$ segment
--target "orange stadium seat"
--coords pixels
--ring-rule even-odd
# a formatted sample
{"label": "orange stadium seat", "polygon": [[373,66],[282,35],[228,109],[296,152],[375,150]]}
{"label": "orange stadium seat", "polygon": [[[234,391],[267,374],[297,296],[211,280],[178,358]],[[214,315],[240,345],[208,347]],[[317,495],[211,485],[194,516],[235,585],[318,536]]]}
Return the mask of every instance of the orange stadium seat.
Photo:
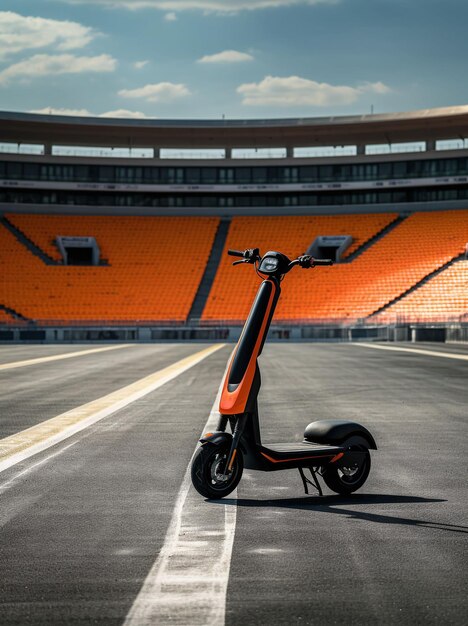
{"label": "orange stadium seat", "polygon": [[[284,286],[284,294],[276,313],[276,319],[285,321],[302,320],[328,321],[333,320],[353,320],[367,317],[404,292],[428,274],[463,252],[468,236],[468,210],[413,214],[350,263],[338,264],[332,267],[292,273]],[[330,233],[339,234],[336,227],[328,228],[327,220],[336,219],[341,229],[356,238],[366,223],[367,233],[380,231],[379,215],[348,215],[331,217],[285,218],[238,218],[234,219],[225,248],[242,248],[258,244],[262,251],[277,249],[293,256],[301,253],[315,236]],[[238,268],[231,268],[230,259],[224,255],[203,315],[205,321],[221,319],[235,321],[244,319],[256,290],[257,282],[255,277]]]}
{"label": "orange stadium seat", "polygon": [[443,271],[381,313],[375,316],[375,321],[385,323],[393,323],[401,321],[407,322],[448,321],[457,321],[468,314],[468,260],[463,260],[453,264]]}
{"label": "orange stadium seat", "polygon": [[0,303],[16,310],[27,318],[44,322],[52,320],[71,321],[140,321],[167,320],[182,322],[186,319],[208,260],[219,219],[191,217],[141,217],[8,215],[9,219],[25,233],[27,237],[51,256],[58,259],[58,253],[53,244],[56,235],[75,236],[95,236],[102,255],[110,264],[96,267],[46,265],[5,229],[1,228],[0,252],[5,278],[0,297]]}
{"label": "orange stadium seat", "polygon": [[[232,259],[226,255],[227,248],[242,249],[249,247],[258,246],[263,253],[270,249],[282,251],[292,258],[305,252],[316,237],[323,235],[351,235],[354,239],[345,256],[349,255],[397,218],[397,214],[348,215],[291,217],[241,217],[233,219],[222,259],[203,316],[204,320],[231,320],[236,321],[244,319],[254,296],[258,281],[256,275],[231,267]],[[296,303],[291,286],[292,273],[285,284],[286,307],[291,310],[291,318],[308,317]],[[303,291],[310,281],[306,280],[299,289]]]}
{"label": "orange stadium seat", "polygon": [[[205,269],[219,222],[218,218],[186,217],[160,217],[12,215],[7,217],[34,243],[57,261],[61,258],[54,244],[55,236],[94,236],[108,264],[96,267],[47,265],[24,246],[4,227],[0,227],[0,255],[3,271],[0,303],[26,317],[44,323],[56,321],[85,323],[96,322],[135,322],[170,321],[182,323],[186,320]],[[315,270],[292,272],[283,286],[284,296],[277,307],[276,319],[288,322],[354,320],[369,317],[435,270],[463,252],[468,238],[468,210],[414,213],[351,261]],[[350,234],[354,239],[348,255],[392,222],[397,214],[362,214],[337,216],[239,217],[232,219],[222,258],[203,313],[205,323],[224,321],[236,323],[245,320],[259,280],[249,268],[232,268],[226,249],[259,246],[262,252],[275,248],[293,257],[304,252],[318,235]],[[440,310],[441,314],[456,317],[468,311],[463,290],[463,262],[459,262],[381,314],[378,319],[385,320],[384,314],[424,317],[424,297],[437,299],[437,288],[441,293],[449,284],[455,295]],[[0,317],[0,322],[7,323],[5,314]]]}

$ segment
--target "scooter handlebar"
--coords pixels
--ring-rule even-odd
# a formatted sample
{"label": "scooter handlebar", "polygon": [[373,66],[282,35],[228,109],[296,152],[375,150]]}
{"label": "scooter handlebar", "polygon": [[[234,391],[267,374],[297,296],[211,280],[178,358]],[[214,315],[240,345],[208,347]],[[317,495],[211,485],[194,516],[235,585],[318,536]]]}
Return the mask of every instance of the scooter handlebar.
{"label": "scooter handlebar", "polygon": [[[303,255],[289,263],[285,272],[286,273],[295,266],[298,265],[303,268],[312,268],[318,266],[330,266],[334,263],[332,259],[316,259],[309,255]],[[258,248],[251,248],[243,251],[228,249],[227,254],[231,256],[243,258],[243,261],[237,261],[232,264],[235,265],[242,263],[246,263],[253,264],[261,259]]]}
{"label": "scooter handlebar", "polygon": [[233,256],[240,257],[246,260],[246,262],[253,264],[256,261],[260,259],[259,250],[258,248],[252,248],[241,251],[230,249],[228,251],[228,255]]}
{"label": "scooter handlebar", "polygon": [[293,266],[298,265],[301,267],[306,269],[315,267],[316,266],[328,266],[333,265],[333,261],[330,259],[316,259],[308,255],[302,255],[295,260],[290,263],[289,268],[291,269]]}

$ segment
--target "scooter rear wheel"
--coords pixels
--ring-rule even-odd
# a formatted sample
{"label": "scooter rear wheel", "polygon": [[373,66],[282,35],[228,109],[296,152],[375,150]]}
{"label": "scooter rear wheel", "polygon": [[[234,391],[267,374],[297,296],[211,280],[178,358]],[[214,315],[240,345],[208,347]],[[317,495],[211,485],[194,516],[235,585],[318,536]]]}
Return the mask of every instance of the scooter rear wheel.
{"label": "scooter rear wheel", "polygon": [[335,466],[330,466],[324,470],[322,477],[327,486],[333,491],[341,495],[347,495],[356,491],[363,486],[369,474],[371,466],[371,459],[369,451],[365,451],[362,463],[356,464],[350,464],[349,468],[347,465]]}
{"label": "scooter rear wheel", "polygon": [[241,478],[243,471],[243,460],[242,453],[238,451],[231,470],[225,477],[224,470],[230,448],[226,446],[215,446],[205,442],[198,450],[193,459],[191,470],[191,476],[193,485],[198,492],[203,496],[209,499],[219,499],[225,497],[235,489]]}

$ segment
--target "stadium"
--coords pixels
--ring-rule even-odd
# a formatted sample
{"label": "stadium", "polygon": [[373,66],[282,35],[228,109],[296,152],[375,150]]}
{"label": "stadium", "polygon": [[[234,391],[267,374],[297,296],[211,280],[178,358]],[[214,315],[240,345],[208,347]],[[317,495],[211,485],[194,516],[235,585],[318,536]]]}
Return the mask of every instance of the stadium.
{"label": "stadium", "polygon": [[[278,249],[292,256],[309,251],[319,258],[333,258],[334,267],[289,285],[277,312],[273,337],[345,340],[363,336],[391,339],[467,340],[468,315],[467,285],[468,275],[468,149],[452,147],[468,134],[468,106],[398,114],[281,120],[191,121],[111,120],[6,113],[0,114],[0,138],[17,153],[3,153],[0,163],[0,209],[2,213],[2,249],[7,278],[1,298],[3,340],[85,340],[105,337],[119,340],[236,338],[255,291],[256,279],[232,271],[224,251],[229,248]],[[190,267],[172,262],[174,253],[189,261]],[[318,156],[340,150],[345,156]],[[123,151],[142,156],[116,156]]]}
{"label": "stadium", "polygon": [[[0,304],[0,373],[3,388],[0,449],[1,593],[1,624],[215,624],[463,624],[466,616],[466,461],[464,443],[466,431],[468,332],[468,105],[400,113],[257,120],[192,120],[122,119],[0,112],[0,250],[2,269]],[[372,430],[377,442],[370,479],[363,490],[351,495],[304,495],[297,472],[246,472],[238,488],[225,500],[203,499],[191,488],[189,466],[200,434],[218,430],[219,384],[260,282],[252,268],[234,266],[226,251],[257,248],[335,262],[287,276],[262,358],[261,424],[264,440],[301,442],[305,425],[314,420],[353,420]]]}

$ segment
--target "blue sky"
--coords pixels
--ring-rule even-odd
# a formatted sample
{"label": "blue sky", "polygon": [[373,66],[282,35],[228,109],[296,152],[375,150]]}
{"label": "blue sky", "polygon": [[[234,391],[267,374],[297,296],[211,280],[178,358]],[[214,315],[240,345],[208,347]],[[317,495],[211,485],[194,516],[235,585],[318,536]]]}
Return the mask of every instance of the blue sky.
{"label": "blue sky", "polygon": [[468,2],[459,0],[2,0],[0,15],[0,109],[22,111],[78,111],[83,114],[175,118],[255,118],[341,115],[366,113],[398,111],[468,103],[468,85],[466,79]]}

